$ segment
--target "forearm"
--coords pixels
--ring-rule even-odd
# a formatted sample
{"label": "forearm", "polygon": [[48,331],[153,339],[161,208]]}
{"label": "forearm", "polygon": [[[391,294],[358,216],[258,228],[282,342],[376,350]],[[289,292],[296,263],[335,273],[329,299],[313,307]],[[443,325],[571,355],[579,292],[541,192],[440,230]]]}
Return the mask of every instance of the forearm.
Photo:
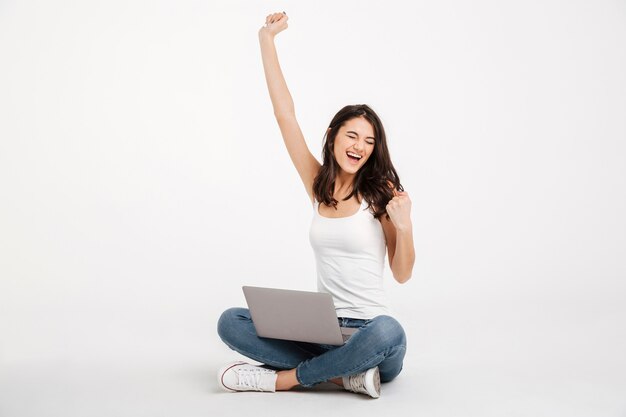
{"label": "forearm", "polygon": [[410,279],[415,260],[415,255],[413,238],[412,233],[412,226],[410,226],[405,229],[400,230],[396,230],[396,246],[391,267],[394,277],[399,283],[403,283]]}
{"label": "forearm", "polygon": [[281,70],[274,42],[274,38],[272,36],[260,34],[259,39],[265,76],[267,85],[272,103],[275,116],[279,116],[286,113],[294,113],[294,103]]}

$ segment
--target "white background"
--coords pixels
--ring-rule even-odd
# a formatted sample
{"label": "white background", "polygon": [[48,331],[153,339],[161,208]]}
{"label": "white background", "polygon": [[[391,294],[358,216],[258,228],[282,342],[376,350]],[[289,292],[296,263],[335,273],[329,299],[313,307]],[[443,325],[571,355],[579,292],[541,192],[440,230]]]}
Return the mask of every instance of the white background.
{"label": "white background", "polygon": [[[315,404],[325,414],[400,412],[409,406],[418,414],[434,416],[626,416],[626,166],[626,4],[622,1],[415,2],[387,1],[302,2],[288,1],[1,1],[0,6],[0,416],[124,416],[241,414],[249,412],[283,414]],[[220,313],[228,307],[246,305],[240,287],[244,284],[315,290],[315,265],[307,234],[313,209],[282,142],[265,83],[257,35],[268,13],[286,10],[290,27],[276,37],[277,52],[310,150],[321,161],[322,136],[332,116],[346,104],[367,103],[382,117],[392,159],[411,201],[416,260],[411,281],[397,285],[387,264],[386,284],[394,310],[407,331],[408,347],[403,373],[373,402],[343,391],[221,394],[214,373],[227,361],[240,358],[220,341],[215,326]]]}

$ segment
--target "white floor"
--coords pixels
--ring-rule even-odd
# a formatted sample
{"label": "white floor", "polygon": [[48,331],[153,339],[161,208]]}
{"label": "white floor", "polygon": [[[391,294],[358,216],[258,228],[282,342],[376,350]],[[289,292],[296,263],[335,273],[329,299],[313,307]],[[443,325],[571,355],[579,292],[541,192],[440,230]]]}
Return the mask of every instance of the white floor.
{"label": "white floor", "polygon": [[[382,396],[378,399],[348,392],[330,383],[321,384],[313,389],[299,388],[289,392],[267,393],[229,393],[220,391],[216,383],[216,371],[225,362],[243,357],[231,351],[212,335],[208,344],[173,343],[160,349],[151,348],[149,344],[128,344],[127,349],[93,350],[91,356],[74,348],[72,340],[68,341],[66,353],[44,358],[43,351],[40,359],[2,359],[0,370],[0,417],[19,417],[174,416],[178,417],[215,416],[402,415],[465,417],[513,416],[580,417],[626,416],[626,367],[619,351],[621,339],[597,341],[592,328],[580,328],[582,338],[564,337],[559,344],[546,337],[537,345],[520,343],[532,333],[519,334],[519,352],[513,360],[498,341],[504,336],[501,330],[493,329],[493,334],[481,333],[471,343],[461,329],[454,329],[444,344],[441,334],[435,334],[420,344],[416,340],[417,332],[424,333],[422,328],[408,328],[413,342],[407,354],[403,371],[397,379],[382,386]],[[590,346],[605,346],[604,350],[581,360]],[[494,350],[481,350],[481,346],[493,346]],[[592,344],[583,344],[585,338]],[[562,349],[571,343],[571,349]]]}
{"label": "white floor", "polygon": [[220,362],[199,360],[183,363],[137,364],[108,362],[76,363],[64,361],[24,364],[6,369],[2,376],[0,414],[4,417],[43,416],[166,416],[295,415],[378,415],[383,412],[387,415],[410,411],[413,416],[566,416],[571,417],[626,416],[626,387],[622,381],[608,380],[599,375],[584,375],[577,377],[567,372],[544,372],[539,376],[535,370],[524,367],[465,367],[441,365],[409,365],[397,379],[382,386],[382,395],[378,400],[345,391],[332,384],[322,384],[312,389],[299,388],[290,392],[267,393],[228,393],[219,391],[213,376]]}

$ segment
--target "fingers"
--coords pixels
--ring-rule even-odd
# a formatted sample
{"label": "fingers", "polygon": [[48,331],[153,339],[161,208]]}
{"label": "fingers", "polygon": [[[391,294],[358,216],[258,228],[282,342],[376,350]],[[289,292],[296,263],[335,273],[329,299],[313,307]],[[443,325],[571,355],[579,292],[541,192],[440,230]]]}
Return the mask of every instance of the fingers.
{"label": "fingers", "polygon": [[266,20],[266,25],[268,25],[276,22],[282,19],[287,19],[287,16],[285,12],[277,12],[279,13],[274,13],[267,15]]}
{"label": "fingers", "polygon": [[274,13],[267,15],[267,20],[266,18],[265,22],[271,24],[275,22],[278,22],[283,15],[282,13]]}
{"label": "fingers", "polygon": [[406,191],[402,191],[400,192],[394,189],[393,193],[394,195],[390,201],[397,201],[401,200],[401,197],[408,197],[408,193]]}
{"label": "fingers", "polygon": [[406,191],[399,191],[394,188],[393,191],[393,195],[396,196],[404,196],[408,194]]}

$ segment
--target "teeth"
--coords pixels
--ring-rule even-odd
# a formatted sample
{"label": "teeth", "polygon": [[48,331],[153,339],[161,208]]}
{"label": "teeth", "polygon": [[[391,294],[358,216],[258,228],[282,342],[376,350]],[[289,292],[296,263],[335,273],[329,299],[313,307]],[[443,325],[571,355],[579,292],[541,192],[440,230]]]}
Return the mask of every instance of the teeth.
{"label": "teeth", "polygon": [[361,156],[353,153],[351,152],[347,152],[348,155],[356,157],[359,159],[361,159]]}

